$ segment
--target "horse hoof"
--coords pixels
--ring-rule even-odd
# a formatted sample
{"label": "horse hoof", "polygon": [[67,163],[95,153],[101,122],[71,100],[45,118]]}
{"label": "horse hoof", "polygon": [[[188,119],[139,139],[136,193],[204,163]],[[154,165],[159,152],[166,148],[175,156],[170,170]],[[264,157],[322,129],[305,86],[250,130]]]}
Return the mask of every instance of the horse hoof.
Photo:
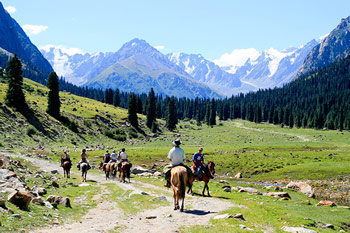
{"label": "horse hoof", "polygon": [[183,212],[183,209],[181,207],[180,212]]}

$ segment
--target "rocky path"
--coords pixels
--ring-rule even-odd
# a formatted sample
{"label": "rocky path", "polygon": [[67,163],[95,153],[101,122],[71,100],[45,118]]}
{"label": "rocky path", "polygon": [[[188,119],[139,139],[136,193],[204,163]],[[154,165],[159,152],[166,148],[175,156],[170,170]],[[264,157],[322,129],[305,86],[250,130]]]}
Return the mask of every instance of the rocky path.
{"label": "rocky path", "polygon": [[[113,181],[106,181],[103,174],[93,174],[89,173],[88,178],[96,181],[96,184],[102,188],[102,192],[94,197],[95,200],[99,200],[99,204],[94,208],[89,210],[83,218],[77,222],[68,222],[62,225],[53,225],[48,228],[36,230],[35,232],[53,232],[57,233],[64,232],[107,232],[115,229],[119,232],[160,232],[164,233],[169,232],[179,232],[179,228],[183,226],[200,225],[207,225],[210,219],[219,212],[234,206],[231,202],[213,198],[193,196],[185,198],[185,212],[173,211],[173,201],[171,189],[167,189],[147,183],[136,182],[132,180],[132,182],[125,184]],[[139,192],[146,190],[146,192],[157,197],[159,192],[166,193],[165,198],[169,202],[169,206],[162,206],[154,209],[144,210],[132,216],[125,216],[115,203],[109,201],[102,197],[110,194],[111,191],[101,185],[107,182],[112,182],[124,189]],[[57,170],[62,174],[62,170],[58,164],[53,164],[46,160],[42,160],[35,158],[16,155],[29,161],[35,165],[44,168],[48,171]]]}

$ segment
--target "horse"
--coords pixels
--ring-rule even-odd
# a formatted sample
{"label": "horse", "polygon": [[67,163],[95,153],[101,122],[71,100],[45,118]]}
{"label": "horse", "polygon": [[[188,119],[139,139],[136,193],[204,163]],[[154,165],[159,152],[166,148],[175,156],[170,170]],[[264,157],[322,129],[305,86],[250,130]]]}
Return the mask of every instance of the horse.
{"label": "horse", "polygon": [[80,165],[80,166],[82,173],[82,178],[83,178],[82,182],[86,182],[86,178],[88,169],[88,163],[84,162],[83,161]]}
{"label": "horse", "polygon": [[[194,180],[206,182],[205,183],[202,193],[202,196],[205,196],[205,189],[207,189],[207,193],[210,198],[211,196],[209,192],[208,181],[209,183],[210,179],[214,178],[215,170],[215,163],[211,161],[209,161],[208,164],[202,164],[204,173],[202,173],[202,178],[200,179],[196,176],[189,179],[189,188],[187,192],[188,193],[192,192],[190,193],[193,195],[192,185]],[[192,167],[193,174],[197,174],[197,172],[193,170],[193,168]]]}
{"label": "horse", "polygon": [[174,196],[174,210],[178,210],[180,208],[179,205],[179,200],[182,199],[182,202],[180,211],[183,212],[184,206],[184,202],[188,177],[187,169],[182,166],[178,166],[171,169],[171,175],[170,182],[173,190]]}
{"label": "horse", "polygon": [[113,176],[114,179],[116,176],[116,164],[115,162],[111,162],[105,166],[106,181],[108,179],[110,174]]}
{"label": "horse", "polygon": [[127,176],[129,184],[130,182],[130,172],[131,164],[127,161],[123,161],[125,162],[121,162],[121,166],[119,172],[119,178],[120,182],[121,182],[125,183],[125,179]]}
{"label": "horse", "polygon": [[62,167],[64,171],[64,177],[70,178],[70,173],[71,165],[70,161],[64,161],[62,165]]}

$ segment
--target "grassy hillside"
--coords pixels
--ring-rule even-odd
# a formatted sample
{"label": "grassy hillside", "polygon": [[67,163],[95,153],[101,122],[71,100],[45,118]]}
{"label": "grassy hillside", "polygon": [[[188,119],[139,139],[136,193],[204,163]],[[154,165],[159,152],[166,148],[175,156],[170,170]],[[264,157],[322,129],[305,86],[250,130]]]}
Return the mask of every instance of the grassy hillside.
{"label": "grassy hillside", "polygon": [[89,147],[103,147],[103,145],[118,145],[131,138],[139,140],[143,140],[145,135],[151,133],[147,129],[142,127],[145,117],[140,114],[141,128],[138,132],[126,125],[127,110],[109,105],[93,100],[73,95],[66,92],[60,92],[61,106],[61,114],[65,117],[69,119],[70,124],[63,124],[46,113],[48,89],[44,86],[27,79],[24,79],[24,85],[26,100],[32,112],[22,113],[17,112],[3,104],[7,88],[7,84],[3,80],[0,83],[0,128],[2,133],[0,135],[0,148],[20,150],[24,148],[47,148],[56,149],[60,148]]}

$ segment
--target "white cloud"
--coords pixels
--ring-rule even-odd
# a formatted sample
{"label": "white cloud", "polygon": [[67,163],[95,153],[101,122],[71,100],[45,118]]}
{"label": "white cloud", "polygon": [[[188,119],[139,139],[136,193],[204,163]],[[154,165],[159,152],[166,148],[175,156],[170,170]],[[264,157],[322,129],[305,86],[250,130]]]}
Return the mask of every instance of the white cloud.
{"label": "white cloud", "polygon": [[157,45],[159,46],[154,46],[154,48],[158,49],[156,50],[161,50],[165,49],[165,46],[163,45]]}
{"label": "white cloud", "polygon": [[5,9],[8,13],[12,13],[16,12],[16,8],[12,6],[7,6],[9,7],[5,7]]}
{"label": "white cloud", "polygon": [[235,67],[244,65],[246,61],[250,58],[251,60],[255,60],[259,57],[261,53],[255,49],[254,48],[250,48],[248,49],[240,49],[234,50],[230,53],[225,53],[221,55],[219,59],[212,61],[216,64],[220,66],[231,66]]}
{"label": "white cloud", "polygon": [[48,29],[48,26],[42,25],[31,25],[27,24],[22,26],[23,30],[29,35],[36,35]]}
{"label": "white cloud", "polygon": [[40,46],[39,49],[48,52],[52,49],[56,50],[60,50],[61,52],[70,56],[72,56],[76,54],[80,54],[84,55],[85,53],[85,52],[78,48],[68,48],[62,45],[57,45],[47,44],[49,45]]}

